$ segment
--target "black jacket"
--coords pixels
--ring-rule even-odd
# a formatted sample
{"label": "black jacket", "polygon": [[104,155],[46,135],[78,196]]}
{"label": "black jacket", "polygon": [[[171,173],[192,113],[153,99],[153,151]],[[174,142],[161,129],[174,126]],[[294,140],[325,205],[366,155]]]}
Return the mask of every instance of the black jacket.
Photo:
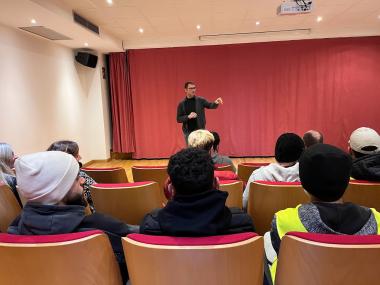
{"label": "black jacket", "polygon": [[367,155],[353,160],[352,174],[350,175],[354,178],[359,180],[376,181],[380,181],[380,153],[376,153],[376,154]]}
{"label": "black jacket", "polygon": [[162,209],[157,209],[146,215],[140,226],[140,233],[154,235],[184,236],[188,237],[197,236],[207,236],[229,234],[254,231],[255,230],[250,216],[245,213],[240,209],[236,208],[229,209],[225,204],[228,193],[217,190],[212,190],[205,192],[189,196],[183,196],[177,195]]}
{"label": "black jacket", "polygon": [[[203,97],[195,96],[195,111],[197,114],[197,129],[205,129],[206,123],[205,113],[204,108],[211,109],[216,109],[218,106],[218,104],[209,102],[205,99]],[[186,113],[185,104],[186,98],[180,102],[177,108],[177,122],[179,123],[183,123],[182,128],[182,129],[185,134],[189,133],[187,121],[189,120],[188,117],[189,114]]]}
{"label": "black jacket", "polygon": [[132,227],[112,217],[97,213],[86,216],[84,207],[77,205],[44,205],[28,202],[24,207],[20,215],[12,223],[8,229],[8,233],[22,235],[46,235],[70,233],[96,229],[104,231],[108,236],[117,259],[119,263],[124,281],[127,277],[127,273],[121,240],[120,239],[133,231]]}

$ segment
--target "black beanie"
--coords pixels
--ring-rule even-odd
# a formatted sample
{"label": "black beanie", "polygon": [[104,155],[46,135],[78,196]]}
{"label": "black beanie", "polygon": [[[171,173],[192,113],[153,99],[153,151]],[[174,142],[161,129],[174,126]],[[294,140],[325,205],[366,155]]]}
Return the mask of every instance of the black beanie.
{"label": "black beanie", "polygon": [[352,164],[352,157],[340,149],[327,144],[316,144],[305,150],[299,161],[299,173],[301,182],[304,189],[313,196],[325,202],[332,202],[340,199],[343,195],[349,183]]}
{"label": "black beanie", "polygon": [[298,161],[305,147],[304,148],[304,143],[302,139],[297,135],[293,133],[283,133],[277,140],[275,148],[275,155],[276,161],[281,163],[288,162],[293,162]]}

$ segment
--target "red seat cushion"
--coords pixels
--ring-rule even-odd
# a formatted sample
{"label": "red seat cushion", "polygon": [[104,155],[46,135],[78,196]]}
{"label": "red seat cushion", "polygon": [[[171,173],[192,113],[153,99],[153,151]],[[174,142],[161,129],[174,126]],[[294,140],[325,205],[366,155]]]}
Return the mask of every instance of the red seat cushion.
{"label": "red seat cushion", "polygon": [[167,166],[132,166],[132,168],[141,169],[167,169]]}
{"label": "red seat cushion", "polygon": [[238,182],[240,182],[240,180],[223,180],[219,181],[220,186],[221,185],[230,184]]}
{"label": "red seat cushion", "polygon": [[10,234],[0,233],[0,242],[5,243],[21,243],[25,244],[36,243],[50,243],[63,242],[75,240],[90,236],[97,234],[102,234],[103,232],[99,230],[93,230],[89,231],[81,232],[62,234],[52,235],[16,235]]}
{"label": "red seat cushion", "polygon": [[257,180],[259,181],[253,181],[255,182],[266,185],[291,185],[300,186],[301,184],[301,182],[292,182],[276,181],[261,181]]}
{"label": "red seat cushion", "polygon": [[380,235],[342,235],[326,234],[310,233],[292,232],[288,232],[286,235],[298,237],[306,240],[311,241],[323,243],[336,244],[356,245],[365,244],[380,244]]}
{"label": "red seat cushion", "polygon": [[120,188],[133,187],[147,185],[155,182],[151,181],[143,181],[145,182],[141,182],[123,183],[105,183],[93,184],[92,186],[98,187],[101,188]]}
{"label": "red seat cushion", "polygon": [[238,178],[237,174],[232,171],[223,171],[215,170],[214,172],[214,176],[219,178],[220,182],[222,180],[238,180]]}
{"label": "red seat cushion", "polygon": [[236,234],[215,236],[201,237],[178,237],[162,236],[158,236],[139,234],[129,234],[128,238],[142,243],[158,245],[164,245],[187,246],[217,245],[230,244],[246,240],[259,235],[250,231],[245,233],[240,233]]}
{"label": "red seat cushion", "polygon": [[350,180],[349,183],[352,184],[367,184],[376,185],[380,185],[380,180],[379,182],[375,181],[358,180]]}
{"label": "red seat cushion", "polygon": [[258,167],[265,166],[271,164],[268,162],[264,162],[260,163],[241,163],[241,165],[248,166]]}

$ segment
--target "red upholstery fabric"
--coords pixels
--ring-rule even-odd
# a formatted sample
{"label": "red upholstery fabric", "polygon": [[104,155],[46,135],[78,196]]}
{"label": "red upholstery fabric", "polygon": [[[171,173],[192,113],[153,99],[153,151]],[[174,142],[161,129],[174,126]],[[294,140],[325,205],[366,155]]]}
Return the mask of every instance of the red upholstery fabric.
{"label": "red upholstery fabric", "polygon": [[61,234],[53,235],[14,235],[10,234],[0,233],[0,243],[18,243],[22,244],[41,243],[51,243],[71,241],[98,234],[102,234],[103,232],[99,230],[93,230],[91,231],[80,232],[74,233]]}
{"label": "red upholstery fabric", "polygon": [[140,234],[129,234],[128,238],[142,243],[160,245],[190,246],[215,245],[219,245],[235,243],[249,239],[258,235],[252,232],[246,232],[248,233],[243,233],[227,235],[216,236],[200,237],[180,237],[160,236],[156,236]]}
{"label": "red upholstery fabric", "polygon": [[233,183],[240,182],[239,180],[222,180],[218,182],[220,183],[218,184],[224,185],[225,184],[229,184]]}
{"label": "red upholstery fabric", "polygon": [[89,167],[85,167],[81,169],[84,171],[89,170],[96,170],[94,171],[98,170],[100,171],[107,170],[115,170],[122,169],[122,167],[118,167],[102,168],[95,168]]}
{"label": "red upholstery fabric", "polygon": [[288,232],[286,235],[298,237],[306,240],[311,241],[323,243],[336,244],[356,245],[365,244],[380,244],[380,235],[344,235],[324,234],[310,233],[292,232]]}
{"label": "red upholstery fabric", "polygon": [[361,180],[350,180],[349,183],[352,184],[367,184],[376,185],[380,185],[380,181],[378,182],[371,181]]}
{"label": "red upholstery fabric", "polygon": [[104,184],[106,183],[93,184],[93,186],[101,188],[120,188],[133,187],[147,185],[153,183],[153,181],[145,181],[143,182],[124,183],[112,183]]}
{"label": "red upholstery fabric", "polygon": [[161,169],[165,168],[166,170],[167,166],[132,166],[132,168],[145,169]]}
{"label": "red upholstery fabric", "polygon": [[259,167],[268,165],[271,163],[262,162],[264,163],[241,163],[242,165],[249,166]]}
{"label": "red upholstery fabric", "polygon": [[257,180],[259,181],[253,181],[261,184],[270,185],[276,185],[280,186],[287,185],[294,185],[292,186],[297,185],[295,186],[300,185],[302,184],[299,182],[292,182],[276,181],[261,181]]}
{"label": "red upholstery fabric", "polygon": [[214,176],[219,178],[220,181],[225,180],[238,180],[238,178],[237,174],[232,171],[223,171],[215,170],[214,172]]}

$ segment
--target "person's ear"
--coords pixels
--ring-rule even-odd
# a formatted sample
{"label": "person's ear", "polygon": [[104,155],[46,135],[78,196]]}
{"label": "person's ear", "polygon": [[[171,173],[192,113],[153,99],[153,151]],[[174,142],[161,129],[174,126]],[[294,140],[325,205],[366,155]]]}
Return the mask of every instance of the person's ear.
{"label": "person's ear", "polygon": [[176,192],[175,188],[174,187],[171,182],[170,178],[169,176],[165,182],[164,187],[164,193],[166,198],[170,201],[174,196]]}
{"label": "person's ear", "polygon": [[213,188],[219,190],[220,190],[220,186],[219,179],[218,177],[214,177]]}
{"label": "person's ear", "polygon": [[348,148],[348,152],[353,158],[354,156],[354,154],[352,149],[349,145]]}

